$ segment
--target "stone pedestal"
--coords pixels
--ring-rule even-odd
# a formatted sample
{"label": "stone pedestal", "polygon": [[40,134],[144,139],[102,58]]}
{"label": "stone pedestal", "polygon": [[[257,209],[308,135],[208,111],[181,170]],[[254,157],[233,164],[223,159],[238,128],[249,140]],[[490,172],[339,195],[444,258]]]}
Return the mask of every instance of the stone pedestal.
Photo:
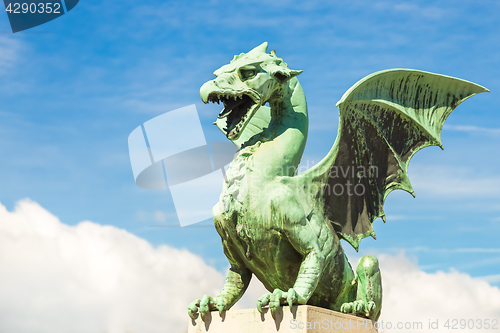
{"label": "stone pedestal", "polygon": [[200,333],[204,332],[219,333],[268,333],[272,332],[289,333],[324,333],[328,332],[343,333],[376,333],[375,325],[372,321],[349,315],[313,306],[305,305],[293,307],[292,312],[288,307],[283,307],[276,312],[276,321],[272,317],[269,309],[263,309],[263,314],[259,313],[257,309],[233,310],[227,311],[220,317],[218,312],[212,312],[207,315],[204,323],[199,316],[195,320],[189,319],[189,324],[188,333]]}

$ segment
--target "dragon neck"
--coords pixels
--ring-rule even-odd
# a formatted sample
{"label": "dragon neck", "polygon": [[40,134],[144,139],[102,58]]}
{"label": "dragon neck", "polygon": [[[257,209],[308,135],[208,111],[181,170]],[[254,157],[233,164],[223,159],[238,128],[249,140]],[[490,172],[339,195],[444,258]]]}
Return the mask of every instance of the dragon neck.
{"label": "dragon neck", "polygon": [[282,91],[277,92],[280,97],[270,102],[271,112],[272,119],[267,129],[255,139],[259,141],[253,150],[251,171],[256,171],[259,182],[267,182],[279,176],[293,176],[301,159],[306,144],[308,129],[308,117],[306,99],[302,88],[298,80],[294,77],[285,84]]}

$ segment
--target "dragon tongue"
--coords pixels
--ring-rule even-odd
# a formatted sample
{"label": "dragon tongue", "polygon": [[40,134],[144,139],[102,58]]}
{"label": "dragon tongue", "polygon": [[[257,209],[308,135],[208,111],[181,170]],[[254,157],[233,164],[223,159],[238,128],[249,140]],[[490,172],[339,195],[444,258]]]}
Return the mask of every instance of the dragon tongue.
{"label": "dragon tongue", "polygon": [[220,113],[218,117],[218,119],[221,119],[227,116],[231,113],[232,110],[227,107],[225,107]]}
{"label": "dragon tongue", "polygon": [[224,103],[225,107],[221,112],[218,117],[218,119],[224,118],[224,117],[228,116],[231,112],[233,110],[243,103],[246,100],[238,98],[237,99],[236,101],[229,99]]}

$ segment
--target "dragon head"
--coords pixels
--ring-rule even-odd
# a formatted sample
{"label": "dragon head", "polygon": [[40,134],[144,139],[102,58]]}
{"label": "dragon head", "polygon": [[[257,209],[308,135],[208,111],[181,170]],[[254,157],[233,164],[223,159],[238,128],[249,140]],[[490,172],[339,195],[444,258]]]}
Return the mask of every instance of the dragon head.
{"label": "dragon head", "polygon": [[269,55],[267,51],[268,43],[266,42],[246,53],[235,55],[232,61],[214,72],[216,79],[206,82],[200,89],[200,95],[203,102],[223,103],[224,108],[218,116],[218,120],[225,119],[225,128],[220,128],[230,140],[237,140],[256,111],[263,105],[283,97],[284,86],[288,80],[302,72],[303,71],[290,70],[285,62],[275,54],[274,49]]}

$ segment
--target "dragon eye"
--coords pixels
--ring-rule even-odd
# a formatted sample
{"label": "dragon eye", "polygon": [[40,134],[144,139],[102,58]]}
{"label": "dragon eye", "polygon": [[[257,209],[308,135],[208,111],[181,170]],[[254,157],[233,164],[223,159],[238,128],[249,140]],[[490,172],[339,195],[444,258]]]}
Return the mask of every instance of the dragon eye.
{"label": "dragon eye", "polygon": [[242,79],[247,80],[245,79],[250,79],[256,76],[257,72],[257,71],[252,69],[248,69],[246,70],[240,70],[240,74]]}

